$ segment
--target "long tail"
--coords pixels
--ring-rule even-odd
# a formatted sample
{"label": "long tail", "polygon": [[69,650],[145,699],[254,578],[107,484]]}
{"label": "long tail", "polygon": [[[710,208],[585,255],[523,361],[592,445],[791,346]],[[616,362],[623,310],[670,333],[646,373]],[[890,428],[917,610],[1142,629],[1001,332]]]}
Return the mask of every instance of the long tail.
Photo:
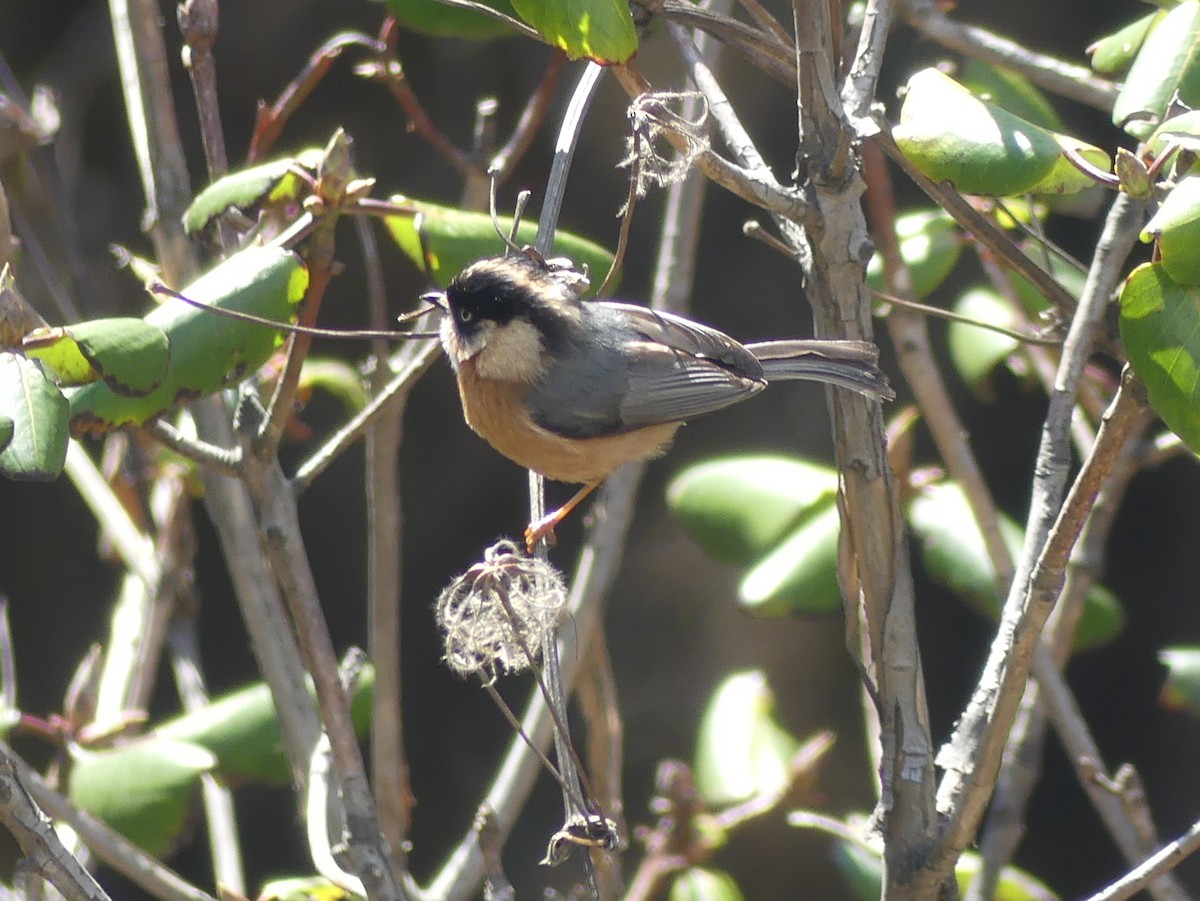
{"label": "long tail", "polygon": [[878,348],[872,343],[854,340],[805,340],[773,341],[746,345],[747,349],[761,362],[767,381],[793,379],[813,380],[847,388],[869,397],[885,401],[894,399],[895,394],[886,377],[877,366]]}

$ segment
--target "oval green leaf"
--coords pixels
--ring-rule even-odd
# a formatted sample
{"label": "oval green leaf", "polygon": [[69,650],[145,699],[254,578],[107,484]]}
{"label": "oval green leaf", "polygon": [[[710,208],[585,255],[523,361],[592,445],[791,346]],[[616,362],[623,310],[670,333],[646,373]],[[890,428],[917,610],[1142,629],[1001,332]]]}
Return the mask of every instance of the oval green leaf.
{"label": "oval green leaf", "polygon": [[68,794],[72,802],[99,818],[150,854],[161,858],[170,855],[183,839],[193,813],[193,803],[201,774],[210,771],[215,762],[211,753],[195,745],[159,739],[143,739],[111,750],[81,753],[71,766]]}
{"label": "oval green leaf", "polygon": [[1148,263],[1136,268],[1123,285],[1119,301],[1120,332],[1130,364],[1144,382],[1149,400],[1155,411],[1193,452],[1200,453],[1200,287],[1179,285],[1160,263]]}
{"label": "oval green leaf", "polygon": [[1200,648],[1192,647],[1166,648],[1159,652],[1158,659],[1167,669],[1167,675],[1160,694],[1160,702],[1170,710],[1185,710],[1194,715],[1200,715]]}
{"label": "oval green leaf", "polygon": [[601,64],[614,64],[627,62],[637,50],[638,43],[632,15],[626,0],[511,0],[521,19],[530,25],[550,44],[564,50],[571,59],[587,58]]}
{"label": "oval green leaf", "polygon": [[1200,243],[1200,176],[1189,176],[1179,181],[1163,200],[1157,211],[1146,225],[1141,235],[1143,242],[1158,239],[1161,265],[1174,281],[1182,285],[1200,285],[1200,255],[1195,252]]}
{"label": "oval green leaf", "polygon": [[715,806],[739,802],[758,795],[774,793],[790,784],[791,761],[801,745],[798,740],[778,724],[773,716],[774,700],[763,673],[757,670],[736,673],[726,678],[713,694],[701,720],[695,759],[695,776],[698,793],[708,805]]}
{"label": "oval green leaf", "polygon": [[[260,325],[226,318],[176,299],[168,299],[144,318],[147,323],[165,331],[170,345],[171,367],[159,387],[143,397],[122,397],[103,382],[95,382],[75,390],[70,397],[72,431],[90,434],[132,423],[139,424],[191,400],[210,393],[252,374],[267,360],[279,343],[278,332]],[[249,247],[235,254],[180,291],[190,299],[208,305],[241,311],[275,321],[289,322],[308,285],[307,270],[292,252],[276,247]]]}
{"label": "oval green leaf", "polygon": [[[962,234],[954,220],[940,209],[912,211],[896,218],[895,227],[901,257],[909,271],[913,295],[918,299],[925,299],[940,286],[957,265],[964,242]],[[886,291],[882,260],[877,252],[868,264],[867,283],[875,291]]]}
{"label": "oval green leaf", "polygon": [[736,565],[749,565],[776,546],[815,505],[834,496],[838,485],[837,473],[830,468],[790,458],[759,456],[725,458],[701,463],[686,469],[675,477],[667,487],[666,498],[668,508],[694,541],[715,559]]}
{"label": "oval green leaf", "polygon": [[[930,577],[970,604],[990,619],[998,620],[1003,601],[997,589],[994,572],[983,538],[962,490],[955,482],[945,482],[924,487],[913,499],[908,510],[908,519],[921,544],[923,562]],[[1073,642],[1073,651],[1077,652],[1106,645],[1116,638],[1124,628],[1125,616],[1118,600],[1110,591],[1100,586],[1095,586],[1086,594],[1084,607]],[[1019,554],[1024,538],[1022,527],[1001,513],[998,528],[1012,556]]]}
{"label": "oval green leaf", "polygon": [[[515,33],[510,26],[486,14],[467,9],[452,7],[434,0],[386,0],[387,7],[400,24],[411,31],[437,38],[453,37],[481,41],[511,36]],[[480,0],[481,3],[514,19],[520,19],[509,0]]]}
{"label": "oval green leaf", "polygon": [[1102,74],[1117,75],[1125,72],[1131,65],[1151,29],[1166,15],[1162,10],[1140,17],[1114,33],[1099,39],[1087,48],[1093,70]]}
{"label": "oval green leaf", "polygon": [[1062,132],[1066,128],[1045,94],[1023,75],[1012,70],[999,68],[977,59],[968,59],[958,72],[958,81],[977,97],[1052,132]]}
{"label": "oval green leaf", "polygon": [[[1020,345],[1016,339],[996,331],[952,320],[948,328],[948,346],[953,364],[964,381],[973,388],[979,388],[996,367],[1003,363]],[[1017,316],[1007,302],[991,289],[979,287],[965,292],[954,305],[953,311],[958,315],[977,321],[1011,329],[1018,325]]]}
{"label": "oval green leaf", "polygon": [[31,333],[22,343],[26,356],[42,360],[56,375],[61,385],[81,385],[101,379],[116,393],[125,396],[142,396],[155,389],[166,377],[170,360],[169,341],[162,329],[141,319],[131,318],[109,318],[84,322],[70,326]]}
{"label": "oval green leaf", "polygon": [[293,172],[297,167],[314,174],[326,154],[324,148],[306,148],[296,155],[270,161],[231,173],[217,180],[200,192],[185,212],[183,219],[185,231],[190,234],[202,231],[218,216],[230,208],[247,209],[265,202],[278,202],[299,197],[303,181]]}
{"label": "oval green leaf", "polygon": [[744,901],[744,897],[734,879],[727,872],[696,867],[689,867],[674,878],[669,895],[669,901]]}
{"label": "oval green leaf", "polygon": [[[444,287],[454,275],[476,260],[505,252],[504,243],[497,235],[489,214],[465,211],[400,196],[391,197],[391,202],[408,207],[412,212],[389,216],[384,219],[385,226],[400,248],[422,271],[426,270],[421,241],[422,233],[430,253],[432,270],[427,273],[436,285]],[[613,261],[613,256],[600,245],[567,232],[560,231],[556,233],[554,255],[569,257],[577,264],[587,266],[594,280],[603,279]],[[535,222],[525,221],[519,226],[516,244],[533,245],[538,227]]]}
{"label": "oval green leaf", "polygon": [[1074,149],[1085,148],[1085,154],[1099,164],[1108,157],[1103,151],[1063,137],[972,95],[967,89],[933,67],[917,72],[909,81],[899,123],[892,132],[898,146],[923,173],[934,181],[948,181],[962,193],[999,196],[1026,193],[1035,190],[1060,193],[1091,185],[1090,180],[1069,176],[1058,165],[1063,159],[1063,144],[1069,142]]}
{"label": "oval green leaf", "polygon": [[1177,102],[1188,108],[1200,107],[1200,0],[1186,0],[1167,13],[1149,32],[1139,50],[1113,108],[1112,121],[1131,135],[1142,140],[1149,136],[1163,120],[1172,104]]}
{"label": "oval green leaf", "polygon": [[67,400],[39,362],[11,353],[0,353],[0,416],[12,423],[11,435],[0,454],[0,474],[15,480],[46,481],[53,480],[63,471],[69,439]]}
{"label": "oval green leaf", "polygon": [[748,571],[739,585],[739,602],[747,611],[760,616],[776,616],[786,614],[824,615],[841,609],[841,595],[837,577],[838,541],[840,530],[840,518],[836,503],[830,498],[794,532]]}
{"label": "oval green leaf", "polygon": [[[214,770],[227,782],[236,785],[247,783],[287,784],[291,775],[271,694],[266,683],[257,683],[225,695],[205,707],[162,723],[152,734],[162,739],[203,747],[215,756]],[[363,667],[351,706],[352,718],[359,733],[364,734],[369,723],[374,681],[374,669],[368,665]]]}

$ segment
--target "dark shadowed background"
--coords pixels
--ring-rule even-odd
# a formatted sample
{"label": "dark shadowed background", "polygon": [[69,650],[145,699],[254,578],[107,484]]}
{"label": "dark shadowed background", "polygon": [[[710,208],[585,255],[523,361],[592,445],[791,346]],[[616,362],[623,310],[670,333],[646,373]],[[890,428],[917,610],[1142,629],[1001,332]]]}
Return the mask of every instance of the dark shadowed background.
{"label": "dark shadowed background", "polygon": [[[804,385],[776,388],[747,404],[684,429],[670,455],[651,466],[621,576],[608,606],[607,627],[627,731],[627,819],[642,824],[656,761],[691,755],[697,718],[713,686],[735,668],[762,667],[776,692],[781,720],[800,736],[828,727],[840,737],[822,783],[823,807],[834,814],[869,809],[873,800],[855,675],[845,652],[841,619],[750,619],[733,605],[738,573],[708,561],[664,513],[663,486],[680,467],[716,453],[754,451],[798,452],[828,460],[830,448],[823,393]],[[477,685],[460,682],[441,667],[430,607],[439,589],[499,535],[516,535],[525,522],[525,475],[465,429],[447,366],[440,362],[409,400],[403,453],[405,721],[416,796],[413,861],[419,878],[431,873],[466,826],[510,734]],[[1164,836],[1176,835],[1200,812],[1196,722],[1157,707],[1159,647],[1200,638],[1197,584],[1200,478],[1192,461],[1177,460],[1136,480],[1113,534],[1106,580],[1125,603],[1130,625],[1117,644],[1074,660],[1069,675],[1111,766],[1129,760],[1139,767]],[[74,227],[85,314],[137,313],[146,303],[134,280],[115,270],[106,248],[113,242],[150,254],[139,226],[143,203],[125,121],[106,6],[96,0],[0,1],[0,51],[26,91],[43,82],[58,91],[63,117],[58,157],[66,192],[50,200],[18,167],[0,173],[51,241],[57,265],[68,259],[61,234],[49,225],[57,211]],[[118,569],[96,559],[96,527],[66,478],[45,486],[0,482],[0,590],[11,602],[22,707],[41,716],[59,708],[68,678],[90,643],[102,636],[118,582]],[[240,0],[224,3],[217,53],[223,114],[231,163],[244,156],[258,98],[274,98],[319,43],[342,28],[376,31],[384,10],[368,1]],[[693,307],[695,316],[747,340],[809,333],[796,267],[740,233],[751,208],[714,188],[709,195]],[[453,204],[462,186],[456,172],[406,129],[404,116],[382,89],[353,77],[348,53],[285,132],[280,151],[324,142],[339,124],[354,138],[357,168],[378,178],[380,189]],[[475,99],[496,94],[504,135],[544,65],[546,50],[517,39],[482,45],[403,36],[400,47],[407,73],[427,109],[454,141],[468,145]],[[357,449],[335,464],[302,498],[301,511],[313,566],[338,648],[365,643],[362,453]],[[1068,898],[1094,890],[1123,869],[1052,739],[1019,861]],[[796,833],[774,817],[740,833],[714,862],[736,874],[749,899],[848,898],[821,835]],[[991,404],[977,404],[955,383],[972,442],[1002,506],[1023,521],[1044,399],[1009,376],[998,379]],[[990,627],[941,590],[918,582],[918,615],[936,742],[943,741],[977,678]],[[615,169],[626,127],[624,95],[609,82],[589,113],[561,224],[612,247],[626,180]],[[956,16],[1006,32],[1032,47],[1080,60],[1086,43],[1146,9],[1134,0],[995,3],[963,0]],[[199,513],[203,648],[214,693],[257,678],[211,528]],[[252,886],[270,875],[309,870],[286,792],[260,789],[238,796]],[[794,97],[734,59],[721,80],[780,178],[791,170],[795,143]],[[522,897],[537,897],[545,883],[565,887],[577,871],[547,872],[534,866],[560,811],[557,790],[544,779],[507,849],[506,866]],[[360,326],[366,319],[359,251],[347,226],[338,249],[347,269],[333,284],[321,315],[326,326]],[[621,296],[646,299],[661,199],[652,195],[638,210]],[[903,29],[891,42],[881,98],[889,101],[908,73],[945,55]],[[383,242],[391,308],[403,312],[426,286],[408,261]],[[562,102],[508,187],[504,204],[519,186],[542,190]],[[175,64],[178,112],[196,189],[205,183],[190,88]],[[1060,102],[1057,109],[1084,138],[1110,149],[1123,138],[1101,115]],[[652,33],[638,62],[658,88],[682,85],[669,47]],[[1059,221],[1053,236],[1085,259],[1099,229],[1094,223]],[[343,414],[333,402],[317,398],[304,417],[322,434]],[[569,571],[579,536],[579,518],[562,529],[555,559]],[[195,847],[172,862],[190,877],[208,883],[204,853]],[[162,3],[170,48],[179,48],[173,3]],[[46,295],[28,266],[21,286],[35,304]],[[167,688],[158,694],[156,715],[176,710]],[[118,898],[138,895],[114,876],[107,881]],[[362,355],[366,349],[326,345],[321,351]],[[26,741],[21,749],[42,760],[46,749]],[[290,447],[286,467],[309,449]],[[924,462],[934,462],[927,441],[918,447]],[[883,364],[899,379],[886,346]],[[767,3],[783,19],[787,4]]]}

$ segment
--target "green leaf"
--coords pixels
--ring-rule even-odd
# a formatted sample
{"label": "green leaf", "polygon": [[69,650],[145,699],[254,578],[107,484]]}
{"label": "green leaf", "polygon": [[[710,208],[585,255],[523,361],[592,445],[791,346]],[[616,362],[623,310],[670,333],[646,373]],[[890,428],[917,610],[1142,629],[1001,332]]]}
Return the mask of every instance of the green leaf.
{"label": "green leaf", "polygon": [[1155,411],[1192,451],[1200,453],[1200,287],[1178,285],[1160,263],[1148,263],[1136,268],[1123,285],[1119,301],[1120,332],[1131,366],[1144,382],[1149,400]]}
{"label": "green leaf", "polygon": [[40,363],[12,353],[0,353],[0,416],[12,422],[11,436],[0,454],[0,474],[16,480],[48,481],[58,477],[65,463],[69,436],[67,425],[68,407],[66,398],[46,373]]}
{"label": "green leaf", "polygon": [[1031,192],[1060,193],[1079,190],[1093,183],[1064,160],[1063,146],[1069,146],[1106,171],[1110,165],[1107,155],[1099,149],[1039,127],[995,105],[976,98],[968,90],[933,67],[917,72],[909,81],[899,123],[892,132],[898,146],[925,175],[935,181],[949,181],[959,192],[998,196]]}
{"label": "green leaf", "polygon": [[[834,861],[843,878],[849,883],[856,899],[870,901],[879,898],[882,885],[882,862],[880,854],[861,845],[838,839],[834,846]],[[1007,866],[1002,869],[993,901],[1058,901],[1059,896],[1045,884],[1025,871],[1012,866]],[[964,896],[971,882],[982,868],[982,858],[975,852],[968,851],[961,856],[954,867],[959,896]]]}
{"label": "green leaf", "polygon": [[512,4],[521,18],[535,29],[549,43],[562,49],[573,59],[586,58],[602,64],[624,63],[637,51],[638,42],[632,16],[627,3],[622,0],[512,0]]}
{"label": "green leaf", "polygon": [[1135,138],[1146,139],[1162,121],[1175,101],[1193,109],[1200,104],[1200,0],[1187,0],[1168,12],[1147,34],[1113,106],[1112,121]]}
{"label": "green leaf", "polygon": [[[948,214],[939,208],[913,211],[897,217],[895,227],[901,256],[909,271],[914,297],[924,299],[934,292],[955,268],[960,257],[964,241],[958,226]],[[867,267],[867,284],[876,291],[886,291],[881,254],[875,253]]]}
{"label": "green leaf", "polygon": [[[205,748],[215,756],[215,769],[224,780],[232,784],[253,783],[284,784],[290,782],[291,774],[283,749],[281,733],[269,688],[263,683],[257,683],[221,697],[202,709],[185,714],[161,724],[152,734],[162,739],[187,743]],[[352,713],[356,728],[364,734],[369,722],[375,670],[367,665],[361,674],[352,704]]]}
{"label": "green leaf", "polygon": [[1162,10],[1140,17],[1114,33],[1098,40],[1088,47],[1086,52],[1090,55],[1092,68],[1101,74],[1116,75],[1124,73],[1132,63],[1150,30],[1166,15]]}
{"label": "green leaf", "polygon": [[1194,715],[1200,715],[1200,649],[1191,645],[1164,649],[1158,653],[1158,659],[1167,669],[1167,675],[1160,694],[1160,701],[1164,707],[1173,710],[1184,710]]}
{"label": "green leaf", "polygon": [[[441,38],[452,37],[480,41],[511,36],[515,33],[512,28],[500,21],[487,15],[467,9],[452,7],[434,0],[385,0],[389,11],[406,29],[433,37]],[[485,5],[501,12],[514,19],[520,19],[509,0],[479,0]]]}
{"label": "green leaf", "polygon": [[1147,159],[1156,160],[1173,145],[1179,150],[1191,152],[1187,154],[1177,154],[1164,173],[1177,180],[1194,173],[1197,167],[1195,155],[1200,154],[1200,110],[1192,110],[1169,118],[1156,128],[1145,143],[1144,155]]}
{"label": "green leaf", "polygon": [[257,901],[340,901],[351,896],[345,890],[321,876],[276,879],[264,884],[259,893]]}
{"label": "green leaf", "polygon": [[102,379],[115,393],[126,396],[143,396],[156,388],[166,377],[170,360],[169,341],[162,329],[141,319],[131,318],[109,318],[89,321],[66,327],[35,331],[24,338],[23,349],[26,356],[40,360],[54,372],[62,386],[80,385]]}
{"label": "green leaf", "polygon": [[295,173],[294,169],[302,169],[315,174],[326,153],[324,148],[312,147],[294,155],[270,161],[228,174],[202,190],[185,212],[183,219],[186,233],[192,234],[206,229],[215,218],[230,208],[247,209],[266,203],[275,203],[298,198],[305,183]]}
{"label": "green leaf", "polygon": [[977,59],[968,59],[958,73],[960,83],[974,95],[1036,125],[1053,132],[1064,132],[1065,126],[1044,93],[1024,76],[1012,70],[995,67]]}
{"label": "green leaf", "polygon": [[791,761],[800,746],[798,740],[779,725],[773,716],[774,700],[761,670],[750,670],[731,675],[716,689],[702,718],[697,744],[695,769],[696,785],[699,795],[709,805],[724,805],[779,791],[790,783]]}
{"label": "green leaf", "polygon": [[[969,386],[976,388],[1021,345],[1016,339],[995,331],[952,320],[948,328],[948,344],[951,358],[957,371]],[[963,294],[954,305],[953,310],[956,314],[978,321],[1011,329],[1019,325],[1017,317],[1010,305],[996,292],[989,288],[974,288]]]}
{"label": "green leaf", "polygon": [[[254,374],[279,344],[278,332],[260,325],[227,318],[175,299],[169,299],[145,317],[145,321],[166,333],[170,345],[171,365],[166,377],[152,393],[136,398],[122,397],[101,381],[78,388],[70,396],[72,431],[90,434],[132,423],[139,424],[173,408]],[[292,252],[276,247],[249,247],[231,256],[181,291],[186,297],[203,304],[242,311],[275,321],[289,322],[308,285],[308,272]]]}
{"label": "green leaf", "polygon": [[1179,181],[1163,200],[1157,211],[1146,225],[1141,235],[1142,241],[1158,240],[1161,265],[1173,280],[1182,285],[1200,285],[1200,256],[1195,252],[1200,239],[1200,176],[1190,176]]}
{"label": "green leaf", "polygon": [[750,564],[776,546],[815,505],[834,496],[838,483],[837,473],[829,468],[790,458],[759,456],[725,458],[701,463],[686,469],[675,477],[666,489],[667,506],[690,536],[710,555],[720,561],[740,565]]}
{"label": "green leaf", "polygon": [[101,819],[124,836],[156,857],[166,857],[180,845],[192,815],[194,798],[200,775],[210,770],[215,762],[212,754],[198,746],[182,742],[147,738],[110,750],[91,752],[83,751],[71,766],[68,794],[72,802]]}
{"label": "green leaf", "polygon": [[837,505],[831,496],[787,538],[748,571],[739,585],[739,601],[748,611],[760,616],[775,616],[792,613],[815,615],[831,613],[841,609],[841,594],[837,578],[838,544],[840,521]]}
{"label": "green leaf", "polygon": [[669,895],[669,901],[743,901],[744,897],[734,879],[727,872],[696,867],[689,867],[675,877]]}
{"label": "green leaf", "polygon": [[3,451],[10,443],[14,435],[15,429],[15,425],[12,419],[5,415],[0,414],[0,451]]}
{"label": "green leaf", "polygon": [[[908,511],[908,519],[921,544],[924,565],[931,579],[955,593],[992,620],[998,619],[1003,601],[996,587],[994,571],[983,538],[962,490],[957,483],[945,482],[926,486],[913,498]],[[1125,616],[1116,597],[1104,587],[1095,586],[1088,591],[1073,645],[1076,652],[1102,646],[1111,642],[1124,628]],[[1011,555],[1019,554],[1024,538],[1022,527],[1001,513],[998,527]]]}
{"label": "green leaf", "polygon": [[327,392],[340,401],[351,411],[356,412],[366,406],[370,399],[360,374],[356,368],[337,358],[323,358],[310,356],[305,359],[299,378],[299,386],[302,390],[310,392],[315,389],[319,388]]}
{"label": "green leaf", "polygon": [[[505,252],[504,243],[496,233],[489,214],[464,211],[395,195],[390,202],[411,208],[411,212],[384,217],[384,222],[389,232],[404,253],[424,272],[426,268],[421,242],[422,233],[429,251],[431,269],[427,274],[435,285],[444,287],[454,275],[476,260]],[[567,257],[588,267],[597,287],[612,265],[613,256],[599,244],[560,230],[556,233],[554,255]],[[533,245],[538,227],[535,222],[524,221],[519,227],[516,243],[520,245]]]}

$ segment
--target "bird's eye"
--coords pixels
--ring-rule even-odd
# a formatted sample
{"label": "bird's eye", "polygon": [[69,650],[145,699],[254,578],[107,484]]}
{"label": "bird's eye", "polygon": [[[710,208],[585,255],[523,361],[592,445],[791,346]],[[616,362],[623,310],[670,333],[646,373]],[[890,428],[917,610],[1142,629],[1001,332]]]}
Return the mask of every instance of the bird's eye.
{"label": "bird's eye", "polygon": [[459,307],[456,312],[456,315],[459,321],[464,324],[469,323],[474,317],[473,312],[463,307]]}

